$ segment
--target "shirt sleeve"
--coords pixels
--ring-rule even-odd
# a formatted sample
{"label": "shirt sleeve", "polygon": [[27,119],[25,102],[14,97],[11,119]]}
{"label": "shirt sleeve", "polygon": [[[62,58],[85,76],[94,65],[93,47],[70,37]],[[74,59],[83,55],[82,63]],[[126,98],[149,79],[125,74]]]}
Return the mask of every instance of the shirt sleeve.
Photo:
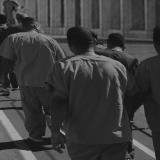
{"label": "shirt sleeve", "polygon": [[138,87],[142,92],[148,92],[150,84],[149,71],[149,70],[145,62],[142,62],[138,67],[136,71],[135,80]]}
{"label": "shirt sleeve", "polygon": [[56,61],[61,59],[66,58],[66,53],[65,52],[57,42],[55,40],[55,45],[56,57]]}
{"label": "shirt sleeve", "polygon": [[67,95],[64,81],[63,72],[58,62],[57,63],[56,62],[50,71],[49,70],[48,76],[46,80],[46,83],[50,89],[54,91],[54,95],[59,97],[63,99],[66,99],[67,97]]}
{"label": "shirt sleeve", "polygon": [[16,54],[15,56],[13,45],[12,47],[11,37],[10,36],[6,38],[3,42],[0,47],[0,56],[1,56],[7,59],[11,60],[15,60],[16,58]]}

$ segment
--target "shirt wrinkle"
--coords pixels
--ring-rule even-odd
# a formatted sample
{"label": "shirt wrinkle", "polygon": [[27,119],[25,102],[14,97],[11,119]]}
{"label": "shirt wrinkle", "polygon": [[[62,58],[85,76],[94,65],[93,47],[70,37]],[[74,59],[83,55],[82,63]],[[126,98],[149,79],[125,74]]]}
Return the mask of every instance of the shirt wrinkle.
{"label": "shirt wrinkle", "polygon": [[[20,86],[28,86],[39,87],[43,86],[49,71],[53,66],[56,60],[63,58],[65,54],[61,51],[59,46],[57,47],[58,44],[57,42],[50,37],[40,33],[30,31],[28,32],[23,32],[10,35],[4,42],[0,48],[1,52],[0,51],[0,55],[6,58],[16,60],[15,69],[16,74],[18,82]],[[59,57],[56,59],[56,54],[59,54]],[[56,47],[58,48],[56,50],[55,47]]]}
{"label": "shirt wrinkle", "polygon": [[[65,128],[67,139],[70,142],[82,144],[102,144],[119,143],[127,141],[130,139],[130,127],[128,118],[127,113],[122,111],[123,109],[123,104],[122,95],[125,90],[127,82],[126,75],[126,71],[123,65],[118,62],[102,56],[85,56],[80,55],[64,60],[55,63],[59,66],[59,70],[55,70],[49,75],[53,81],[58,82],[53,84],[57,91],[60,90],[56,87],[62,87],[59,89],[64,90],[60,94],[65,92],[69,99],[68,100],[69,113],[71,114],[65,122]],[[121,79],[119,84],[117,85],[119,79]],[[121,85],[121,88],[117,88]],[[60,96],[64,97],[64,94]],[[118,75],[122,75],[118,77]]]}

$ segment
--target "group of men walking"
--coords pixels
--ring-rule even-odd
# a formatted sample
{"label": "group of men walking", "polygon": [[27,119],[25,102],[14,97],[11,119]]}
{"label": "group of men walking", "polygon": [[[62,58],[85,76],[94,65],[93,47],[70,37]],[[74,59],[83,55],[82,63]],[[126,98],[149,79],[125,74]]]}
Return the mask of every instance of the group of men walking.
{"label": "group of men walking", "polygon": [[[67,42],[71,51],[73,52],[73,56],[68,57],[64,51],[53,37],[47,35],[42,32],[34,18],[19,14],[19,21],[18,25],[11,25],[21,30],[8,34],[9,25],[5,31],[6,34],[0,45],[0,55],[1,57],[0,70],[1,77],[5,77],[9,72],[15,72],[20,91],[25,119],[25,127],[28,133],[28,142],[39,145],[45,135],[46,123],[49,127],[51,132],[51,141],[54,149],[59,150],[63,149],[67,145],[68,152],[72,160],[124,160],[128,150],[128,146],[132,139],[130,122],[133,118],[135,112],[143,103],[149,127],[152,129],[153,143],[157,160],[160,160],[160,129],[156,126],[160,116],[160,87],[159,83],[160,79],[159,75],[160,69],[160,59],[159,55],[145,60],[138,65],[138,60],[125,53],[125,44],[123,36],[117,33],[110,34],[107,40],[107,47],[98,43],[98,39],[95,33],[83,27],[71,27],[67,32]],[[153,32],[153,40],[156,51],[160,54],[160,28],[156,27]],[[0,32],[0,39],[2,35]]]}

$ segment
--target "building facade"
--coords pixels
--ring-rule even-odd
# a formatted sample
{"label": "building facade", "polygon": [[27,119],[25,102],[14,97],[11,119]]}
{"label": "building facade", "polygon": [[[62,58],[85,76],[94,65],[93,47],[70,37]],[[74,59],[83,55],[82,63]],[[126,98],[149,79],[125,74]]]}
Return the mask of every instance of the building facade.
{"label": "building facade", "polygon": [[[49,34],[57,36],[65,36],[67,29],[72,26],[83,26],[91,29],[95,31],[100,37],[105,38],[111,32],[119,32],[123,34],[126,39],[147,40],[152,39],[152,31],[154,26],[160,23],[160,6],[160,0],[15,0],[23,7],[23,11],[29,15],[35,17],[41,24],[45,31]],[[1,6],[1,13],[2,11],[2,4]],[[4,0],[0,0],[1,2]]]}

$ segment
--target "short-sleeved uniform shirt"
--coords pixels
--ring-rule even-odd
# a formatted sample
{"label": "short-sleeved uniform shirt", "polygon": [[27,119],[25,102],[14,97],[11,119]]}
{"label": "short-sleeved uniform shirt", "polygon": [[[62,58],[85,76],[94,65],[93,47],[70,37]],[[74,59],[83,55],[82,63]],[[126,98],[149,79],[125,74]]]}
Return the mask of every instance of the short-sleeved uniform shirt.
{"label": "short-sleeved uniform shirt", "polygon": [[15,62],[15,70],[18,82],[20,86],[25,86],[40,87],[44,85],[44,82],[47,76],[48,72],[55,62],[57,60],[65,57],[64,53],[56,41],[52,38],[46,35],[39,33],[35,31],[28,31],[30,32],[26,32],[13,34],[7,37],[0,48],[0,55],[5,58],[16,61]]}
{"label": "short-sleeved uniform shirt", "polygon": [[130,130],[128,118],[126,112],[123,107],[123,98],[126,87],[127,82],[126,71],[125,67],[119,62],[106,57],[97,55],[91,56],[80,55],[61,61],[57,62],[50,73],[48,78],[48,82],[54,87],[54,91],[55,95],[68,100],[68,115],[64,126],[66,129],[66,135],[68,142],[82,144],[110,144],[124,142],[129,140],[130,136]]}
{"label": "short-sleeved uniform shirt", "polygon": [[136,82],[139,88],[143,93],[148,95],[144,103],[144,107],[146,115],[146,118],[151,129],[155,131],[160,131],[160,127],[159,129],[158,124],[159,126],[158,122],[160,122],[160,56],[158,55],[153,57],[152,57],[145,60],[140,64],[137,70],[136,77]]}

